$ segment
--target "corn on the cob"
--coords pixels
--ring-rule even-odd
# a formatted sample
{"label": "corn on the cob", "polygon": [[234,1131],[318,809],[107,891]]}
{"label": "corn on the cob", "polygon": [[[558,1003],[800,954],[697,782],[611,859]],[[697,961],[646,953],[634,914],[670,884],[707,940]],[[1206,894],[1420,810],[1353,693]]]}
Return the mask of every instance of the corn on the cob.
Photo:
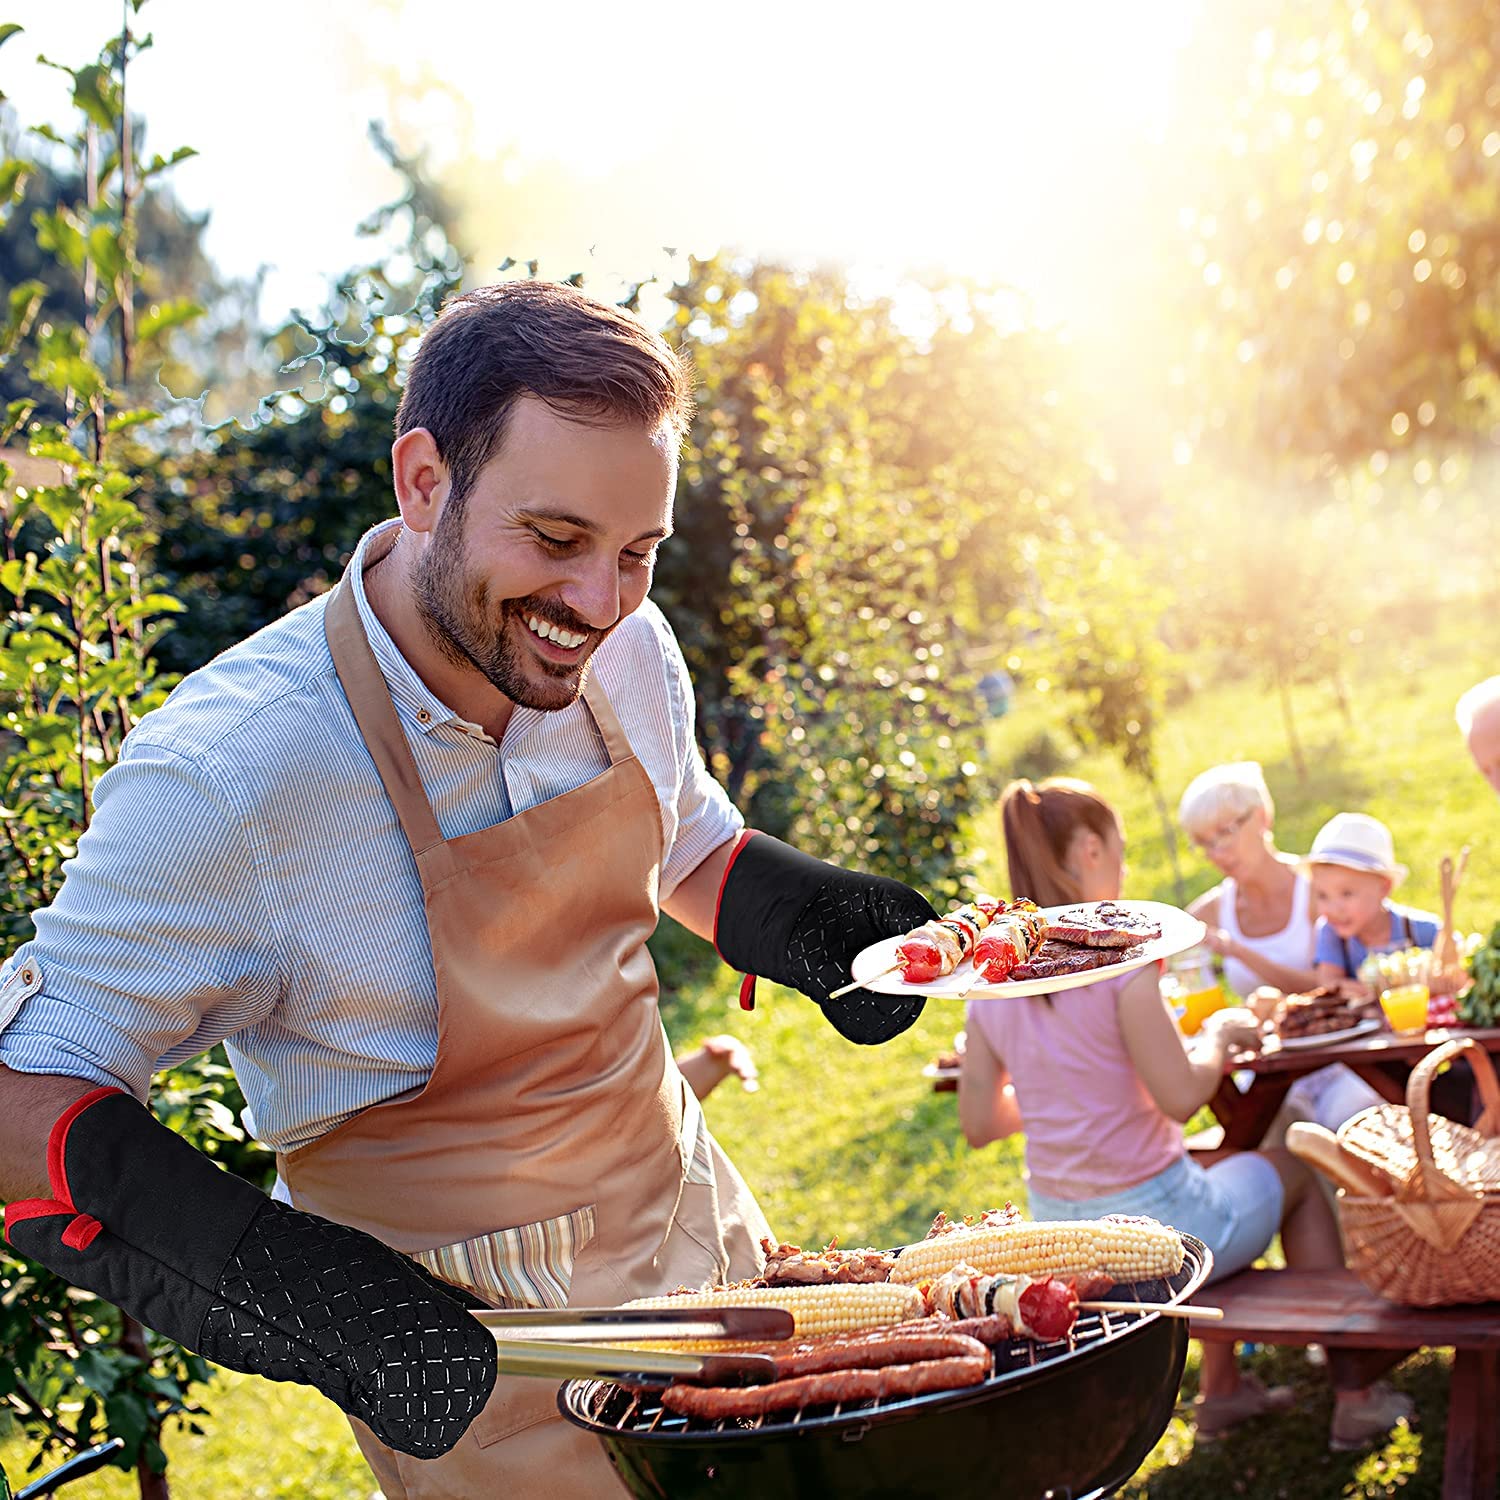
{"label": "corn on the cob", "polygon": [[[845,1283],[769,1288],[742,1287],[637,1299],[624,1305],[637,1309],[725,1306],[780,1307],[792,1312],[796,1337],[848,1334],[923,1317],[924,1301],[918,1287],[882,1282],[869,1283]],[[673,1349],[696,1352],[745,1349],[744,1342],[709,1340],[629,1341],[629,1347]]]}
{"label": "corn on the cob", "polygon": [[1081,1221],[1036,1221],[958,1230],[909,1246],[896,1258],[891,1281],[910,1284],[932,1281],[963,1261],[985,1275],[1016,1274],[1060,1277],[1102,1275],[1117,1281],[1143,1281],[1172,1275],[1181,1269],[1186,1251],[1176,1230],[1150,1219],[1118,1219]]}

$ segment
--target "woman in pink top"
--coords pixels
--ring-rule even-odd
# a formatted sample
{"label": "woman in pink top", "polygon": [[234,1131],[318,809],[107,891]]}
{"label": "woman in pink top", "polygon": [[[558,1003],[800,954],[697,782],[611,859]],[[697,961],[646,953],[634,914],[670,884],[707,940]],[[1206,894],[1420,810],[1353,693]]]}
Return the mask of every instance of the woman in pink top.
{"label": "woman in pink top", "polygon": [[[1340,1266],[1342,1257],[1334,1216],[1306,1167],[1283,1150],[1235,1154],[1204,1169],[1185,1152],[1182,1125],[1215,1094],[1232,1048],[1258,1040],[1258,1024],[1250,1011],[1236,1007],[1209,1016],[1190,1048],[1161,997],[1156,965],[1114,979],[1039,997],[970,1001],[959,1100],[963,1131],[973,1147],[1025,1130],[1030,1208],[1036,1219],[1095,1218],[1108,1213],[1147,1214],[1202,1239],[1214,1253],[1216,1278],[1244,1268],[1264,1252],[1279,1227],[1288,1263],[1306,1268]],[[1086,783],[1056,777],[1039,785],[1017,781],[1003,793],[1002,812],[1012,893],[1048,906],[1120,898],[1125,836],[1116,812]],[[1231,1347],[1205,1347],[1198,1400],[1198,1435],[1214,1437],[1247,1417],[1291,1406],[1291,1389],[1266,1390],[1252,1377],[1241,1378]],[[1411,1411],[1406,1399],[1382,1386],[1363,1387],[1371,1361],[1330,1354],[1336,1397],[1332,1442],[1338,1447],[1361,1447]]]}

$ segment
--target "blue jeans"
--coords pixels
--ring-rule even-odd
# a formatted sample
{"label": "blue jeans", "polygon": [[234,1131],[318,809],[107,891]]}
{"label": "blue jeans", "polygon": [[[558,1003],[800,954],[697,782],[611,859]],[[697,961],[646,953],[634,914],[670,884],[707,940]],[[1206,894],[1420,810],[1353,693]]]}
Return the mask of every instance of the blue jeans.
{"label": "blue jeans", "polygon": [[1206,1169],[1185,1154],[1157,1175],[1122,1191],[1078,1200],[1055,1198],[1032,1189],[1029,1194],[1031,1216],[1038,1220],[1094,1219],[1107,1214],[1146,1215],[1203,1241],[1215,1257],[1210,1282],[1248,1267],[1266,1250],[1280,1225],[1284,1191],[1274,1166],[1265,1156],[1245,1151],[1222,1159]]}

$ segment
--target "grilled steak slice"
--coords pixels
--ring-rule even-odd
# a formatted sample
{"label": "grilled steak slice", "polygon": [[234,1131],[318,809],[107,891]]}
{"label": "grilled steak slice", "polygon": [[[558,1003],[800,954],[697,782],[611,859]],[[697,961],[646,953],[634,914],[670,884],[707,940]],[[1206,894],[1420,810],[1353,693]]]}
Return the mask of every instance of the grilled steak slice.
{"label": "grilled steak slice", "polygon": [[1156,922],[1111,902],[1073,907],[1048,920],[1048,938],[1059,942],[1093,948],[1124,948],[1159,937],[1161,930]]}
{"label": "grilled steak slice", "polygon": [[1045,942],[1029,962],[1012,969],[1009,979],[1014,981],[1061,977],[1128,961],[1135,956],[1139,944],[1128,948],[1089,947],[1049,940]]}

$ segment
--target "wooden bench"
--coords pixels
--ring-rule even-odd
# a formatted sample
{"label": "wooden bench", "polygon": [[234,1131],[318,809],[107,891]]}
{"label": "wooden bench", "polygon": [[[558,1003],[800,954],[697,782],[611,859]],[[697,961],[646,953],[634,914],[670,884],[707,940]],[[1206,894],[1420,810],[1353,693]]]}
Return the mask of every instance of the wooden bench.
{"label": "wooden bench", "polygon": [[1191,1335],[1206,1342],[1238,1341],[1298,1345],[1316,1342],[1332,1348],[1446,1348],[1453,1349],[1442,1500],[1467,1500],[1495,1495],[1500,1462],[1500,1304],[1432,1309],[1398,1307],[1376,1296],[1346,1269],[1311,1272],[1289,1270],[1246,1270],[1202,1290],[1201,1301],[1224,1309],[1223,1322],[1191,1322]]}

